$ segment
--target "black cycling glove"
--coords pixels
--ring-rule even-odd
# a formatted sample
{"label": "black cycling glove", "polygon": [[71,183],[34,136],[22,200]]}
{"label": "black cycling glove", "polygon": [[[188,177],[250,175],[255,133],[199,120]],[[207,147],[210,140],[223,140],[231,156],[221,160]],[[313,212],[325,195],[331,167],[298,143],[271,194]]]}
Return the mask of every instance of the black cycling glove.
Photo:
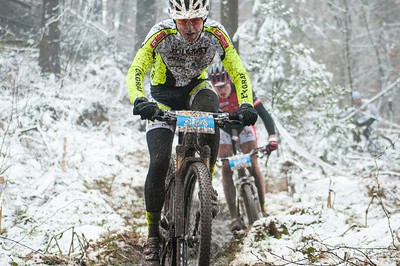
{"label": "black cycling glove", "polygon": [[256,122],[258,117],[258,113],[257,112],[250,104],[246,103],[243,103],[239,108],[237,112],[237,114],[242,122],[244,126],[254,125]]}
{"label": "black cycling glove", "polygon": [[146,98],[142,97],[138,97],[134,102],[133,115],[140,115],[141,120],[147,120],[145,119],[153,120],[153,117],[157,115],[160,111],[156,102],[149,102]]}

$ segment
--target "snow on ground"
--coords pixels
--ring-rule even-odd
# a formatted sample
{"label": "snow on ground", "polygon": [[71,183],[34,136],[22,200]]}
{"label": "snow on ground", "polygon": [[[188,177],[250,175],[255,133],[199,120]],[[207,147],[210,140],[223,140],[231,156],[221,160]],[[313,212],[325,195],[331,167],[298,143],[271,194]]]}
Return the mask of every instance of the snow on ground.
{"label": "snow on ground", "polygon": [[[107,80],[115,69],[111,67],[99,77],[95,75],[86,76],[88,69],[79,78],[84,80],[77,83],[66,79],[64,88],[60,88],[60,80],[51,77],[47,80],[36,74],[29,74],[38,70],[36,66],[30,63],[18,69],[22,73],[15,78],[21,83],[18,91],[12,88],[9,80],[3,80],[1,96],[2,138],[6,132],[2,153],[7,154],[7,159],[2,163],[10,168],[4,173],[6,181],[3,206],[2,233],[0,260],[0,265],[5,265],[12,261],[23,263],[22,257],[35,250],[45,252],[50,243],[49,251],[53,252],[59,249],[66,255],[71,244],[71,236],[74,232],[79,235],[83,233],[88,240],[96,240],[100,234],[112,230],[126,230],[124,219],[109,202],[120,200],[106,195],[115,185],[120,192],[119,197],[136,202],[138,197],[130,188],[143,185],[142,173],[147,167],[139,164],[143,157],[140,153],[145,153],[144,133],[136,130],[129,103],[119,95],[123,87],[109,88],[101,87],[103,80]],[[82,114],[93,112],[93,104],[99,104],[107,109],[97,125],[91,125],[91,115],[82,120]],[[125,76],[119,71],[113,79],[123,82]],[[61,170],[63,161],[65,162],[65,170]],[[20,59],[9,57],[10,61]]]}
{"label": "snow on ground", "polygon": [[[110,62],[103,62],[86,67],[61,80],[54,77],[40,77],[35,63],[29,58],[20,58],[10,53],[1,60],[3,65],[11,68],[8,78],[3,72],[1,80],[0,112],[1,120],[0,128],[2,143],[2,168],[9,167],[3,175],[6,181],[3,203],[2,232],[0,240],[0,265],[8,265],[11,261],[22,265],[35,263],[27,257],[33,250],[45,254],[68,255],[72,244],[77,245],[77,236],[84,236],[89,241],[96,241],[104,232],[133,230],[145,238],[143,192],[142,188],[148,161],[144,132],[139,130],[141,124],[131,113],[131,107],[126,97],[124,81],[125,75]],[[290,158],[295,163],[289,175],[295,191],[292,196],[283,189],[266,194],[269,216],[259,220],[243,239],[237,242],[240,248],[230,265],[250,265],[271,263],[278,265],[400,265],[399,241],[400,235],[400,211],[399,177],[379,174],[368,169],[377,162],[370,157],[363,157],[355,162],[352,169],[342,169],[349,175],[343,176],[321,172],[320,168],[283,154],[274,153],[264,171],[268,175],[270,184],[285,179],[281,166]],[[220,196],[220,202],[224,204],[222,188],[217,174],[215,184]],[[104,112],[96,115],[98,120],[93,119],[95,111],[104,108]],[[15,65],[20,65],[17,72]]]}
{"label": "snow on ground", "polygon": [[[372,197],[368,195],[364,182],[360,178],[348,176],[323,177],[313,172],[302,182],[299,180],[296,193],[291,197],[284,192],[273,194],[268,194],[270,216],[259,221],[254,225],[244,242],[242,251],[231,265],[240,265],[258,263],[262,261],[280,265],[291,262],[306,265],[313,263],[327,265],[346,265],[345,261],[352,265],[399,265],[399,250],[395,251],[393,244],[399,247],[400,214],[397,209],[391,209],[384,200],[385,208],[381,206],[376,197],[368,209]],[[271,222],[282,235],[280,239],[270,236]],[[331,208],[327,208],[329,191],[331,189]],[[391,212],[390,219],[386,216],[384,208]]]}

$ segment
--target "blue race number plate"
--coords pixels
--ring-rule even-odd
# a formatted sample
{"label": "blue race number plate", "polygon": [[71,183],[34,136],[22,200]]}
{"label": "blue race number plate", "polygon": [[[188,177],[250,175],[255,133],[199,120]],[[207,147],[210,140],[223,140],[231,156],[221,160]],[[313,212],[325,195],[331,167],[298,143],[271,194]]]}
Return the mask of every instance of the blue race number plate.
{"label": "blue race number plate", "polygon": [[238,155],[229,158],[229,164],[231,169],[234,170],[250,167],[251,165],[250,155]]}
{"label": "blue race number plate", "polygon": [[206,113],[202,112],[192,111],[177,111],[177,130],[180,132],[194,132],[201,133],[214,134],[215,130],[214,119],[211,114]]}

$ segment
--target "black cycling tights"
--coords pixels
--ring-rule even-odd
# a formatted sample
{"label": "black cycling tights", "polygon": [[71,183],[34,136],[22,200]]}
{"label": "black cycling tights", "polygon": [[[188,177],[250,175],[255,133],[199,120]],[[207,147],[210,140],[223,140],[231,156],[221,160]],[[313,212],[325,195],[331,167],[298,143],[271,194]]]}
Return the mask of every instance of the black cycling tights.
{"label": "black cycling tights", "polygon": [[165,189],[164,184],[169,165],[170,158],[174,133],[168,129],[162,128],[154,129],[147,132],[147,140],[150,157],[150,164],[145,184],[145,194],[146,210],[149,212],[160,212],[164,203],[165,193]]}
{"label": "black cycling tights", "polygon": [[[168,129],[162,128],[154,129],[147,132],[147,141],[150,158],[150,165],[145,184],[145,192],[146,212],[160,212],[164,203],[165,193],[164,183],[168,168],[171,155],[174,133]],[[218,112],[218,97],[212,90],[201,90],[195,97],[193,101],[192,106],[187,109],[211,112]],[[200,144],[207,143],[211,148],[211,165],[215,164],[217,156],[219,141],[219,130],[216,128],[216,135],[204,134],[199,138]]]}

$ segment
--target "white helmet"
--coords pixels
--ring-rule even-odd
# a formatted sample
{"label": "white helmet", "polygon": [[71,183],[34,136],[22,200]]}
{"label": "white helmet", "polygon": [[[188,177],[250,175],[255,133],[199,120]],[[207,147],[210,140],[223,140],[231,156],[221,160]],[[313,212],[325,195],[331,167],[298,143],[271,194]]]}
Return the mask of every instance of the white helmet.
{"label": "white helmet", "polygon": [[189,19],[196,18],[200,17],[205,18],[208,16],[210,7],[209,6],[209,0],[168,0],[169,2],[168,12],[170,17],[175,20],[176,19]]}

